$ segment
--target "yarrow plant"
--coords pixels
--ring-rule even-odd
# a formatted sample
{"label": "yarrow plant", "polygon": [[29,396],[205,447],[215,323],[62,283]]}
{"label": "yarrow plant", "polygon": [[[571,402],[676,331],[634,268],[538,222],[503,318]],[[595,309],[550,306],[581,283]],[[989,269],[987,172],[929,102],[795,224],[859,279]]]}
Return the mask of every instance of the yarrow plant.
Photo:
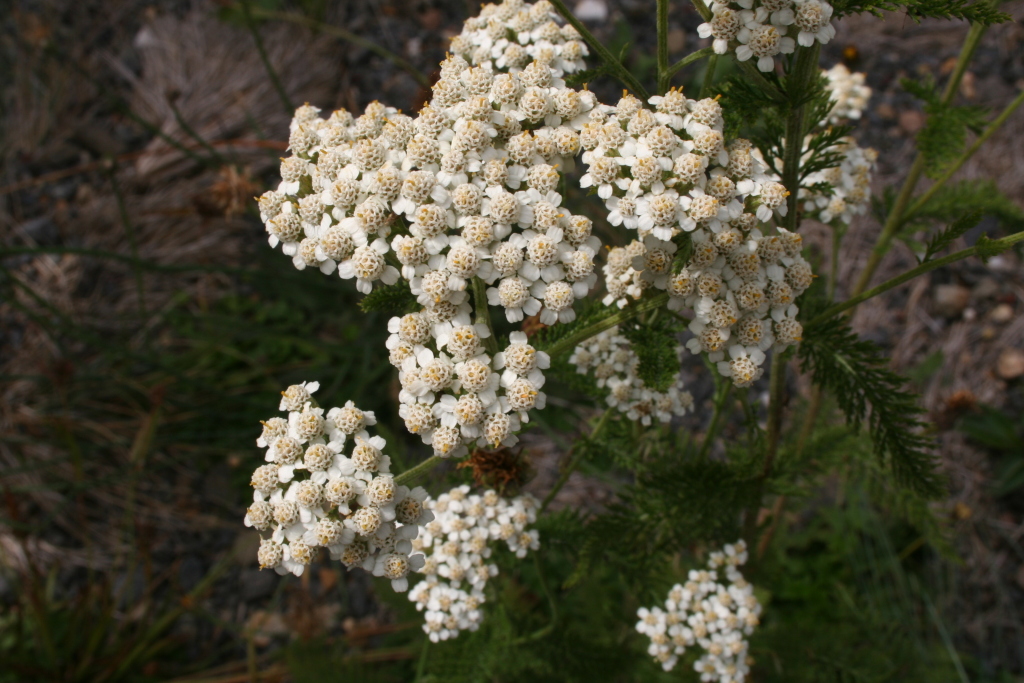
{"label": "yarrow plant", "polygon": [[[859,147],[853,133],[871,95],[864,74],[818,66],[820,46],[834,38],[837,11],[825,0],[754,0],[694,4],[705,20],[698,33],[714,42],[673,66],[667,60],[668,0],[658,0],[658,90],[654,95],[557,0],[487,3],[453,39],[427,103],[412,115],[374,101],[359,114],[304,105],[294,113],[279,186],[257,200],[269,242],[295,266],[347,281],[365,296],[363,308],[388,312],[386,354],[400,387],[396,415],[432,455],[409,471],[393,474],[383,438],[371,435],[377,417],[352,403],[324,411],[313,398],[317,382],[289,387],[257,442],[267,459],[253,474],[254,501],[244,521],[265,534],[259,552],[261,566],[300,575],[322,548],[349,568],[362,567],[405,592],[411,572],[423,575],[407,596],[424,615],[423,630],[435,644],[481,628],[494,601],[495,545],[521,559],[530,552],[541,572],[539,523],[576,553],[564,590],[583,580],[598,559],[648,567],[691,548],[716,548],[738,531],[746,539],[726,546],[671,590],[664,608],[641,609],[636,630],[650,638],[649,653],[668,671],[695,645],[704,653],[692,662],[702,681],[744,681],[752,664],[748,641],[762,608],[737,568],[748,560],[747,545],[775,527],[758,523],[785,424],[787,364],[797,357],[814,387],[807,424],[812,431],[824,392],[831,392],[851,423],[867,422],[878,456],[902,494],[926,499],[941,490],[913,399],[849,329],[844,315],[861,301],[957,258],[994,255],[1022,238],[1022,232],[937,259],[935,255],[973,225],[961,220],[934,236],[918,268],[868,291],[879,258],[872,257],[847,300],[835,304],[837,255],[848,227],[871,206],[876,151]],[[556,484],[544,500],[459,485],[435,497],[404,484],[446,460],[521,447],[520,436],[549,405],[579,410],[589,396],[608,406],[588,435],[579,436]],[[629,482],[618,504],[593,517],[545,514],[549,504],[584,457],[609,451]],[[924,210],[948,174],[914,203],[913,189],[934,151],[922,146],[921,159],[888,215],[874,253],[883,254],[902,226],[941,214]],[[833,232],[832,265],[819,289],[801,224],[814,219]],[[744,459],[712,448],[724,420],[742,410],[748,434]],[[683,387],[680,362],[711,375],[716,386],[710,411]],[[979,6],[919,9],[924,14],[965,17],[981,27],[1005,17]],[[707,58],[705,84],[693,98],[671,82],[680,69]],[[661,442],[710,413],[698,446],[656,447]],[[955,119],[952,81],[943,97],[923,91],[939,127]],[[585,82],[610,75],[628,88],[614,101],[602,101]],[[556,601],[540,575],[552,622],[521,643],[558,633]],[[715,83],[718,57],[736,60],[738,74]]]}

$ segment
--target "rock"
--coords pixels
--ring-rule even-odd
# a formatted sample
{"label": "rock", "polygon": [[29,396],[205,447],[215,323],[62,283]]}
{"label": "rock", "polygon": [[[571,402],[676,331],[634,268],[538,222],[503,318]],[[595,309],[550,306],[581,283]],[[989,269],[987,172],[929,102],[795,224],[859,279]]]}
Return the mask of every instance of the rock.
{"label": "rock", "polygon": [[1000,285],[994,278],[985,276],[973,287],[972,292],[973,296],[978,299],[984,299],[996,296],[1000,290]]}
{"label": "rock", "polygon": [[894,108],[889,104],[884,102],[877,105],[876,110],[877,114],[882,118],[888,120],[892,120],[896,118],[896,114]]}
{"label": "rock", "polygon": [[604,0],[581,0],[576,5],[574,12],[577,17],[582,21],[602,22],[606,20],[608,16],[608,8]]}
{"label": "rock", "polygon": [[686,43],[686,35],[685,31],[679,28],[674,28],[669,31],[667,37],[667,43],[669,52],[673,54],[681,52],[685,49]]}
{"label": "rock", "polygon": [[948,318],[952,318],[960,316],[970,301],[970,290],[957,284],[944,284],[936,286],[935,301],[935,309],[938,314]]}
{"label": "rock", "polygon": [[997,362],[996,373],[1001,379],[1008,380],[1015,379],[1024,375],[1024,351],[1014,348],[1006,348],[1001,352]]}
{"label": "rock", "polygon": [[997,305],[989,314],[989,317],[992,322],[1000,324],[1004,324],[1010,322],[1014,316],[1014,309],[1010,304],[1005,303]]}
{"label": "rock", "polygon": [[899,112],[899,125],[902,131],[909,135],[914,135],[925,125],[925,116],[922,112],[914,110],[907,110]]}

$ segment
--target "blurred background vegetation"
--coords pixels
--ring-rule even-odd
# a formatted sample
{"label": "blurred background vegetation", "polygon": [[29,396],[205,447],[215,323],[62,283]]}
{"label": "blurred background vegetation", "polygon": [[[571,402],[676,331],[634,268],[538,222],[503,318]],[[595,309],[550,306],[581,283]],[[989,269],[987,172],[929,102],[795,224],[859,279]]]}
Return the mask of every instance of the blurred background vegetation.
{"label": "blurred background vegetation", "polygon": [[[353,399],[376,414],[400,470],[426,457],[395,416],[396,378],[383,353],[386,315],[361,312],[354,289],[314,270],[298,271],[268,247],[252,197],[274,186],[292,107],[302,103],[359,110],[374,98],[412,112],[421,104],[448,39],[477,7],[457,0],[236,1],[8,0],[0,19],[0,114],[0,681],[512,681],[697,680],[688,666],[666,675],[645,654],[645,639],[633,630],[637,606],[657,603],[702,553],[703,518],[670,520],[685,543],[675,560],[634,571],[614,561],[615,547],[582,552],[587,523],[628,494],[636,464],[623,452],[592,452],[539,525],[543,546],[536,563],[498,556],[501,572],[482,631],[427,648],[413,604],[361,573],[322,563],[299,579],[258,572],[255,533],[242,526],[260,421],[274,415],[277,392],[293,382],[318,379],[325,405]],[[1022,269],[1012,253],[988,271],[965,263],[863,309],[857,328],[891,350],[930,410],[951,495],[914,524],[878,483],[865,438],[829,418],[785,467],[772,525],[750,575],[767,610],[753,642],[757,681],[1014,681],[1024,673],[1024,483]],[[866,72],[877,95],[861,136],[882,151],[881,183],[898,176],[912,152],[921,109],[897,87],[900,75],[942,75],[966,28],[949,22],[912,25],[897,16],[882,20],[853,18],[826,52],[825,67],[841,59]],[[996,107],[1021,84],[1024,28],[1018,23],[991,29],[963,96]],[[616,49],[631,45],[633,71],[643,80],[654,72],[650,1],[590,1],[594,31]],[[538,478],[526,488],[544,496],[583,421],[598,407],[552,400],[526,449]],[[1009,197],[1023,196],[1024,123],[1019,116],[965,176],[995,176]],[[672,10],[671,49],[680,56],[698,48],[696,12],[680,1]],[[678,449],[684,467],[690,434],[706,428],[707,412],[648,437]],[[711,378],[701,366],[683,371],[698,401],[711,398]],[[434,494],[470,475],[451,468],[426,483]],[[811,226],[807,236],[815,257],[827,258],[827,240]],[[559,593],[556,623],[545,599],[549,588]],[[863,248],[878,226],[865,219]],[[1023,16],[1020,1],[1002,9]]]}

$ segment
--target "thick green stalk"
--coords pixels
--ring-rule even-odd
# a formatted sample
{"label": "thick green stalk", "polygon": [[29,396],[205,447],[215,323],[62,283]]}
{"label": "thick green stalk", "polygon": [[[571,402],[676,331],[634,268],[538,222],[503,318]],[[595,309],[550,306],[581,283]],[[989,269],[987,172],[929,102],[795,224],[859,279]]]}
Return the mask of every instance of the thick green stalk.
{"label": "thick green stalk", "polygon": [[707,431],[702,442],[698,457],[702,459],[706,457],[713,442],[719,428],[722,416],[724,412],[724,407],[730,396],[733,385],[731,381],[723,382],[716,372],[716,383],[721,383],[717,389],[713,409],[713,414]]}
{"label": "thick green stalk", "polygon": [[595,52],[604,64],[611,70],[611,74],[639,97],[645,101],[649,98],[649,93],[630,71],[605,47],[567,7],[564,0],[549,0],[557,12],[571,25],[576,29],[584,40]]}
{"label": "thick green stalk", "polygon": [[712,47],[707,47],[696,51],[678,61],[667,69],[667,78],[663,91],[668,89],[671,78],[683,68],[690,64],[705,58],[714,56],[715,54]]}
{"label": "thick green stalk", "polygon": [[938,178],[905,212],[905,220],[911,218],[917,214],[950,179],[992,136],[1024,102],[1024,89],[1005,109],[1002,113],[987,126],[985,130],[943,175]]}
{"label": "thick green stalk", "polygon": [[[553,487],[545,497],[540,508],[540,512],[545,511],[556,495],[564,486],[581,461],[586,449],[579,449],[560,476]],[[614,408],[609,407],[603,414],[587,439],[592,441],[603,430]]]}
{"label": "thick green stalk", "polygon": [[[871,279],[889,248],[893,238],[910,214],[907,211],[918,183],[925,170],[926,162],[922,154],[918,153],[907,176],[866,264],[859,277],[852,291],[853,296],[861,294],[867,287]],[[948,105],[952,100],[969,63],[973,56],[987,27],[981,24],[973,24],[962,47],[956,66],[943,94],[941,101],[943,105]]]}
{"label": "thick green stalk", "polygon": [[395,485],[402,485],[414,482],[445,460],[439,456],[432,456],[419,464],[395,477]]}
{"label": "thick green stalk", "polygon": [[544,350],[553,357],[572,351],[576,345],[608,329],[633,318],[646,311],[658,308],[665,304],[668,299],[668,293],[662,293],[647,299],[636,302],[619,311],[615,312],[600,320],[553,344],[550,348]]}
{"label": "thick green stalk", "polygon": [[709,96],[711,88],[713,84],[719,58],[718,54],[712,54],[708,60],[704,77],[698,99],[703,99]]}
{"label": "thick green stalk", "polygon": [[856,306],[865,301],[913,279],[920,275],[968,257],[980,254],[986,251],[1001,249],[1007,249],[1015,243],[1024,241],[1024,232],[1020,232],[995,240],[990,240],[984,245],[971,247],[940,258],[928,261],[870,290],[860,293],[841,303],[834,305],[814,318],[805,325],[805,329],[810,328],[823,324],[833,317]]}
{"label": "thick green stalk", "polygon": [[775,355],[771,360],[769,406],[764,458],[762,470],[756,481],[755,493],[752,500],[752,505],[747,509],[744,527],[744,536],[749,547],[755,547],[754,540],[757,529],[757,519],[760,509],[766,481],[770,478],[778,451],[778,444],[781,433],[783,403],[785,391],[785,377],[788,354],[784,352]]}
{"label": "thick green stalk", "polygon": [[[789,194],[787,199],[788,207],[784,222],[786,229],[793,231],[797,230],[798,217],[797,204],[800,181],[800,164],[806,130],[806,102],[791,108],[787,121],[782,176],[782,181]],[[816,41],[812,47],[798,47],[793,70],[786,83],[787,94],[791,103],[795,101],[805,93],[812,77],[817,74],[820,44]]]}
{"label": "thick green stalk", "polygon": [[667,90],[669,77],[668,21],[669,0],[657,0],[656,22],[657,26],[657,63],[658,83],[657,94],[662,95]]}

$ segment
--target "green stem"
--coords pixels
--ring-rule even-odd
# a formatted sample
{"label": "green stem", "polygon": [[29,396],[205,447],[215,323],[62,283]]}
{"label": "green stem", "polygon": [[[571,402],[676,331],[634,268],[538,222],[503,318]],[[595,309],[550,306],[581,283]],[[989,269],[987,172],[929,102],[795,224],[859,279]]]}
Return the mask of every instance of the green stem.
{"label": "green stem", "polygon": [[807,443],[813,433],[823,398],[823,391],[820,385],[814,385],[808,407],[801,430],[798,436],[797,445],[794,452],[794,457],[799,458],[803,453]]}
{"label": "green stem", "polygon": [[669,0],[657,0],[656,20],[657,26],[657,63],[658,85],[657,94],[662,95],[667,89],[669,63],[668,38],[668,22]]}
{"label": "green stem", "polygon": [[370,51],[387,60],[413,77],[420,86],[427,87],[431,86],[430,79],[412,64],[398,55],[371,41],[347,30],[297,14],[285,12],[256,8],[252,11],[257,17],[279,20],[304,25],[316,31],[339,38]]}
{"label": "green stem", "polygon": [[558,356],[571,351],[580,343],[608,329],[631,319],[646,311],[658,308],[665,304],[668,299],[668,293],[662,293],[647,299],[636,302],[619,311],[615,312],[600,320],[555,343],[549,349],[543,349],[552,357]]}
{"label": "green stem", "polygon": [[706,457],[709,451],[719,427],[725,404],[730,396],[733,385],[731,381],[722,381],[718,378],[716,372],[716,383],[720,383],[720,387],[716,392],[716,397],[714,402],[712,418],[700,449],[698,457],[702,459]]}
{"label": "green stem", "polygon": [[414,482],[445,460],[439,456],[432,456],[419,464],[395,477],[395,485],[404,485]]}
{"label": "green stem", "polygon": [[563,0],[549,0],[555,9],[568,23],[574,27],[588,45],[592,48],[602,61],[611,71],[613,76],[643,100],[649,99],[649,93],[630,71],[604,46],[568,8]]}
{"label": "green stem", "polygon": [[181,129],[210,154],[210,158],[221,165],[225,164],[225,160],[216,149],[190,126],[181,114],[180,111],[174,103],[170,103],[170,105],[176,121]]}
{"label": "green stem", "polygon": [[417,665],[415,674],[414,683],[419,683],[423,677],[426,670],[426,664],[428,656],[428,650],[430,642],[429,638],[425,638]]}
{"label": "green stem", "polygon": [[534,563],[541,589],[548,603],[551,616],[550,621],[547,625],[536,631],[528,635],[512,641],[512,645],[515,646],[537,641],[545,637],[553,631],[557,622],[558,615],[556,603],[545,580],[542,568],[539,561],[539,555],[535,552],[533,556]]}
{"label": "green stem", "polygon": [[693,5],[705,22],[709,22],[713,19],[713,14],[711,10],[703,0],[691,0]]}
{"label": "green stem", "polygon": [[986,252],[991,253],[998,249],[1006,249],[1018,242],[1024,241],[1024,232],[1020,232],[995,240],[989,240],[983,245],[978,245],[962,250],[941,258],[928,261],[919,265],[913,269],[889,280],[878,286],[831,307],[808,322],[804,328],[812,328],[823,324],[833,317],[856,306],[865,301],[913,279],[920,275],[965,258]]}
{"label": "green stem", "polygon": [[249,4],[250,0],[239,0],[247,28],[253,37],[258,54],[277,94],[288,115],[292,115],[296,109],[289,97],[276,71],[270,61],[258,30],[253,20],[252,11]]}
{"label": "green stem", "polygon": [[778,446],[781,430],[786,368],[789,354],[785,352],[776,354],[773,358],[770,373],[770,389],[763,469],[757,478],[751,507],[747,510],[744,528],[744,535],[749,547],[755,547],[754,540],[757,529],[757,521],[766,482],[771,476],[778,451]]}
{"label": "green stem", "polygon": [[708,60],[701,88],[698,99],[703,99],[709,96],[711,88],[713,84],[716,70],[719,59],[719,55],[713,53]]}
{"label": "green stem", "polygon": [[[866,264],[859,277],[852,291],[853,296],[861,294],[867,287],[873,275],[890,246],[892,240],[909,215],[907,210],[919,181],[927,165],[924,157],[919,151],[912,165],[894,205],[887,217],[886,221]],[[942,105],[948,105],[953,98],[969,63],[973,56],[987,27],[981,24],[973,24],[963,45],[956,66],[943,94],[941,101]]]}
{"label": "green stem", "polygon": [[[800,180],[800,163],[806,129],[806,103],[801,103],[795,106],[791,105],[787,123],[782,174],[782,181],[789,194],[787,199],[788,207],[784,222],[786,229],[793,231],[797,230],[798,218],[797,204]],[[817,73],[820,44],[816,41],[812,47],[802,47],[798,48],[792,73],[787,80],[786,87],[790,102],[794,102],[806,92],[810,79]]]}
{"label": "green stem", "polygon": [[[555,484],[544,499],[540,507],[540,512],[543,513],[558,493],[564,486],[581,461],[587,449],[581,448],[574,454],[573,458],[562,473]],[[589,441],[593,441],[600,432],[602,431],[614,409],[610,407],[603,414],[587,439]]]}
{"label": "green stem", "polygon": [[499,352],[498,344],[493,325],[492,325],[486,292],[487,286],[485,282],[478,277],[473,277],[472,282],[472,286],[474,297],[474,304],[475,322],[485,324],[490,332],[490,336],[484,339],[484,344],[489,354],[493,356]]}
{"label": "green stem", "polygon": [[1002,113],[987,126],[985,130],[946,172],[936,180],[932,186],[913,203],[905,212],[904,222],[917,214],[967,161],[974,155],[1024,102],[1024,89],[1005,109]]}
{"label": "green stem", "polygon": [[717,56],[712,47],[707,47],[696,51],[678,61],[667,69],[665,82],[662,88],[663,93],[667,88],[672,77],[682,69],[690,64],[705,58]]}

